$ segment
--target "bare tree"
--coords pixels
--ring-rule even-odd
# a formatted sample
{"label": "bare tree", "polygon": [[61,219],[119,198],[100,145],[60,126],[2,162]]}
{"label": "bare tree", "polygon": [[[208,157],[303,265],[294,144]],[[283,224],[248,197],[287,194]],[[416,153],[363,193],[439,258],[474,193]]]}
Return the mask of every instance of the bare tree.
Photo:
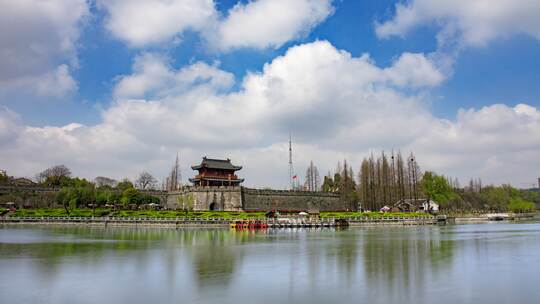
{"label": "bare tree", "polygon": [[409,193],[409,197],[414,200],[418,199],[419,195],[419,189],[418,184],[421,179],[421,172],[419,167],[416,161],[416,159],[412,151],[408,159],[408,171]]}
{"label": "bare tree", "polygon": [[138,179],[134,182],[138,189],[145,190],[155,189],[157,185],[157,179],[152,176],[149,172],[143,171],[145,172],[140,173]]}
{"label": "bare tree", "polygon": [[94,181],[97,187],[103,187],[107,186],[112,187],[117,187],[115,186],[119,183],[117,181],[111,178],[101,176],[97,176]]}
{"label": "bare tree", "polygon": [[391,184],[390,199],[390,203],[393,204],[397,201],[397,197],[399,197],[398,191],[396,187],[396,179],[395,160],[394,152],[392,149],[391,160]]}
{"label": "bare tree", "polygon": [[316,166],[315,167],[312,160],[306,172],[305,188],[309,191],[319,191],[320,185],[320,176],[318,170]]}
{"label": "bare tree", "polygon": [[377,206],[376,203],[377,203],[376,188],[375,161],[373,155],[372,153],[369,159],[369,183],[370,195],[371,203],[370,210],[375,210]]}
{"label": "bare tree", "polygon": [[57,165],[47,169],[36,175],[36,181],[39,183],[43,183],[47,182],[53,186],[59,186],[62,180],[62,179],[71,177],[72,172],[64,165]]}
{"label": "bare tree", "polygon": [[70,177],[71,175],[71,171],[64,165],[58,165],[51,167],[38,174],[38,175],[46,178],[49,177]]}
{"label": "bare tree", "polygon": [[390,163],[384,151],[376,160],[372,153],[368,160],[365,157],[360,168],[359,181],[359,189],[358,194],[362,201],[363,207],[370,210],[376,210],[386,205],[393,205],[396,201],[408,198],[418,198],[421,192],[419,183],[422,178],[422,174],[420,169],[413,154],[407,159],[407,172],[405,172],[405,164],[400,152],[396,154],[392,151]]}
{"label": "bare tree", "polygon": [[373,202],[371,197],[370,186],[371,181],[370,174],[370,166],[368,160],[364,158],[362,162],[359,174],[359,195],[361,200],[362,208],[366,210],[371,210],[373,207]]}
{"label": "bare tree", "polygon": [[457,177],[454,179],[453,186],[454,190],[458,190],[461,186],[460,187],[460,183]]}
{"label": "bare tree", "polygon": [[383,150],[381,158],[381,179],[382,183],[381,186],[383,194],[382,197],[382,201],[386,204],[391,203],[389,190],[390,178],[389,173],[390,175],[390,169],[388,161],[386,155]]}

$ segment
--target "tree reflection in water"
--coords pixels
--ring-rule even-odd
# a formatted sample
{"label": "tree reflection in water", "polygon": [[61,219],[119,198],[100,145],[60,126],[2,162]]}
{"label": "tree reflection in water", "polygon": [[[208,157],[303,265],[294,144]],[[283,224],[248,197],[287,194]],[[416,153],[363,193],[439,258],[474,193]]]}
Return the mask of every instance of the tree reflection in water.
{"label": "tree reflection in water", "polygon": [[[92,303],[111,302],[128,303],[169,302],[202,303],[237,303],[239,298],[269,303],[318,303],[363,301],[373,303],[431,303],[435,297],[445,303],[492,303],[499,299],[520,299],[524,302],[540,295],[538,289],[531,288],[537,273],[540,225],[494,224],[488,225],[357,227],[345,230],[323,229],[281,229],[262,231],[238,231],[226,229],[161,229],[151,228],[45,227],[39,226],[0,229],[0,293],[11,303],[72,303],[74,297],[84,294]],[[505,292],[498,294],[490,293],[494,287]],[[527,280],[515,280],[516,273]],[[44,294],[57,297],[43,299]],[[20,292],[20,286],[25,286],[26,292]]]}
{"label": "tree reflection in water", "polygon": [[363,234],[363,253],[365,277],[369,293],[373,295],[384,293],[393,301],[399,302],[405,299],[412,300],[421,298],[424,292],[418,288],[430,285],[425,282],[445,275],[445,271],[451,266],[455,241],[441,237],[441,231],[435,227],[375,227],[366,229]]}

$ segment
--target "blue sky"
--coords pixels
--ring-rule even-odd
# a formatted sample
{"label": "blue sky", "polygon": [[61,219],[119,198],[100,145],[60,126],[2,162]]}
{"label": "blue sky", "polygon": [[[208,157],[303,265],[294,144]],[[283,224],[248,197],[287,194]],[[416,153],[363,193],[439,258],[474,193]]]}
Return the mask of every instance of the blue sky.
{"label": "blue sky", "polygon": [[[379,66],[387,66],[403,52],[418,52],[427,53],[436,51],[435,25],[428,25],[409,33],[406,38],[379,39],[375,32],[375,22],[387,20],[395,13],[395,1],[344,1],[334,1],[335,13],[305,36],[288,42],[277,49],[266,49],[262,50],[244,49],[224,54],[207,50],[196,31],[182,34],[183,43],[172,47],[157,47],[153,49],[169,54],[174,67],[179,68],[199,59],[210,64],[219,60],[221,68],[234,74],[237,80],[241,80],[248,71],[260,71],[263,65],[279,55],[283,55],[288,48],[296,44],[318,40],[328,40],[337,48],[348,51],[355,57],[367,52]],[[459,108],[478,107],[491,104],[495,101],[513,105],[524,102],[538,107],[540,88],[537,84],[540,77],[540,45],[535,38],[523,34],[493,42],[486,46],[461,51],[454,65],[452,76],[433,92],[435,97],[433,107],[436,114],[451,119]],[[53,108],[43,116],[43,108],[35,109],[33,104],[7,103],[22,114],[26,123],[39,125],[68,123],[73,117],[84,123],[96,123],[99,118],[99,109],[108,104],[115,77],[130,73],[133,59],[141,50],[132,48],[113,38],[103,26],[105,12],[92,4],[91,8],[92,16],[83,26],[79,49],[80,68],[73,73],[79,87],[78,92],[66,102],[49,105]],[[219,1],[216,8],[224,15],[238,1]]]}
{"label": "blue sky", "polygon": [[[29,163],[15,157],[30,153],[24,133],[39,130],[41,141],[58,135],[58,140],[84,141],[85,137],[111,127],[107,117],[118,114],[131,124],[131,112],[122,112],[127,106],[158,106],[156,110],[183,111],[172,124],[180,130],[190,129],[203,104],[210,114],[224,104],[240,112],[248,108],[260,120],[236,126],[258,134],[244,134],[242,145],[227,127],[231,123],[209,115],[216,131],[194,138],[181,132],[171,134],[177,141],[162,140],[143,153],[108,151],[134,162],[147,157],[156,175],[166,174],[170,156],[181,150],[189,162],[206,153],[239,156],[245,163],[253,155],[264,153],[267,160],[275,160],[286,142],[283,138],[287,131],[297,134],[299,150],[307,156],[299,159],[299,169],[312,158],[319,159],[323,170],[331,170],[337,160],[345,158],[358,162],[371,151],[394,149],[413,150],[424,156],[427,168],[462,178],[481,176],[495,183],[508,182],[525,185],[540,173],[521,171],[528,165],[511,163],[512,157],[534,155],[538,150],[535,127],[540,97],[540,28],[537,1],[528,1],[510,6],[503,0],[489,2],[493,10],[482,10],[461,0],[453,7],[441,0],[394,1],[302,0],[289,2],[265,0],[253,1],[171,1],[182,7],[159,10],[160,0],[126,2],[111,0],[87,1],[52,1],[49,7],[41,7],[29,0],[20,4],[6,2],[5,23],[11,22],[8,17],[34,21],[2,27],[0,38],[5,40],[2,54],[16,54],[18,62],[7,55],[0,61],[6,71],[0,80],[0,105],[3,110],[5,140],[0,135],[0,143],[14,147],[9,153],[0,154],[0,160],[18,174],[25,175],[62,160],[45,155],[29,155]],[[301,79],[288,77],[303,56],[295,57],[291,49],[310,57],[305,72],[331,73],[322,56],[340,56],[344,67],[334,71],[353,77],[368,77],[377,94],[359,89],[363,82],[341,87],[322,78],[312,83],[292,83]],[[422,135],[413,130],[399,138],[384,134],[376,138],[371,135],[385,121],[369,119],[378,115],[397,121],[387,107],[422,115],[395,124],[397,128],[422,122],[442,130],[440,134]],[[117,178],[133,175],[144,167],[127,161],[111,169],[92,167],[89,163],[103,159],[100,150],[85,156],[86,161],[73,161],[71,165],[81,175],[92,177],[100,169]],[[320,100],[308,94],[310,84],[315,92],[327,85],[334,93],[319,91],[319,96],[353,92],[335,108],[330,97]],[[247,172],[255,184],[284,185],[279,174],[267,177],[253,170]],[[486,138],[486,150],[459,150],[444,145],[465,145],[474,137]],[[126,131],[126,146],[146,144],[145,133]],[[271,95],[268,100],[247,84],[253,78]],[[513,136],[513,131],[528,138],[530,142],[505,142],[502,137]],[[325,132],[313,120],[326,120],[325,114],[335,113]],[[356,116],[348,116],[347,108],[374,108],[370,116],[360,109]],[[272,91],[276,78],[294,91]],[[253,109],[239,100],[260,98],[261,106]],[[136,70],[137,62],[142,66],[159,66],[159,73]],[[194,76],[196,81],[180,84],[173,79]],[[297,97],[293,88],[305,85],[305,96]],[[509,151],[500,154],[489,152],[501,145]],[[509,178],[492,178],[494,172],[504,172]],[[112,128],[132,130],[137,126],[128,124]],[[277,58],[282,58],[288,68],[278,68]],[[181,75],[192,67],[195,76]],[[515,130],[504,129],[505,124],[515,124]],[[24,61],[35,62],[35,67],[25,67]],[[423,148],[426,144],[440,146],[431,150]],[[342,70],[358,64],[357,70]],[[388,97],[396,104],[385,105]],[[41,38],[48,35],[53,38],[46,42]],[[157,117],[149,126],[160,124]],[[83,147],[75,145],[71,154]],[[479,120],[489,125],[476,126]],[[137,9],[140,15],[128,15]],[[194,129],[209,128],[202,124]],[[271,101],[277,94],[281,100]],[[249,117],[238,116],[248,122]],[[477,126],[477,133],[469,134]]]}

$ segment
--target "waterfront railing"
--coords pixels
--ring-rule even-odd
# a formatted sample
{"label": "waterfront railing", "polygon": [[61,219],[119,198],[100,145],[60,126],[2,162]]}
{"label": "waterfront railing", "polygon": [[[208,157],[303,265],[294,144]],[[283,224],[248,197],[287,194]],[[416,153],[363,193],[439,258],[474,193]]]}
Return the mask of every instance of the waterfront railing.
{"label": "waterfront railing", "polygon": [[0,223],[14,223],[18,222],[37,223],[41,222],[46,223],[101,223],[105,224],[109,223],[160,224],[191,225],[228,225],[237,221],[244,221],[255,220],[264,222],[271,226],[288,225],[290,224],[299,226],[306,225],[314,225],[331,226],[338,221],[345,221],[350,224],[375,223],[392,223],[431,224],[437,222],[436,217],[428,217],[416,216],[412,217],[398,216],[376,217],[323,218],[317,219],[305,219],[301,218],[287,219],[242,219],[220,218],[200,218],[186,217],[164,218],[138,217],[68,217],[64,216],[58,217],[51,216],[43,217],[6,217],[0,218]]}

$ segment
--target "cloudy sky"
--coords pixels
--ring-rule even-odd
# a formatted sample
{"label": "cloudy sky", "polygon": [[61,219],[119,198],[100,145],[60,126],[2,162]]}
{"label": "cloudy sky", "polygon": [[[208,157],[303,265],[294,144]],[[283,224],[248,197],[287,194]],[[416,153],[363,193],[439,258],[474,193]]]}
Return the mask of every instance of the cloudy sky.
{"label": "cloudy sky", "polygon": [[245,168],[238,174],[246,178],[246,186],[286,188],[288,180],[288,136],[293,135],[295,170],[301,177],[311,159],[325,175],[340,160],[347,159],[356,171],[363,157],[394,149],[404,153],[415,152],[421,168],[460,178],[463,182],[472,177],[481,177],[485,183],[511,183],[519,187],[530,187],[540,173],[540,0],[412,0],[408,1],[304,0],[131,0],[0,0],[0,167],[11,175],[31,177],[51,165],[66,164],[75,175],[90,178],[101,175],[117,178],[132,178],[145,169],[161,179],[171,168],[177,151],[181,159],[184,180],[194,173],[188,168],[203,156],[229,158]]}

